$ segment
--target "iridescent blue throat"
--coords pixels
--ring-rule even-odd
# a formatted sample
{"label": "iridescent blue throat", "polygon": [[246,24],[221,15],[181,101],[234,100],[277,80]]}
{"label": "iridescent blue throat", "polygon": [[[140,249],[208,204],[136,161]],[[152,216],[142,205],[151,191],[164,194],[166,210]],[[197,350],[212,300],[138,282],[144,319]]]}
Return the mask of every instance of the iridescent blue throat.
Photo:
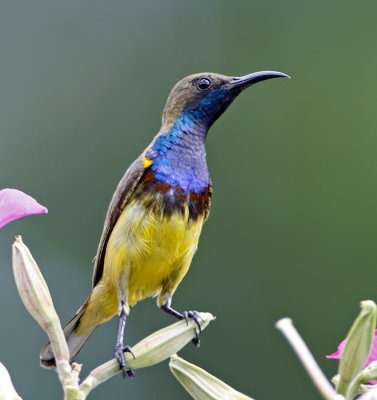
{"label": "iridescent blue throat", "polygon": [[212,124],[230,103],[231,99],[227,90],[221,89],[211,93],[200,101],[196,108],[184,111],[178,118],[170,130],[162,133],[157,137],[146,157],[150,158],[153,162],[151,169],[155,175],[156,180],[166,183],[174,188],[179,186],[184,190],[199,193],[203,192],[210,184],[210,179],[206,160],[205,141],[208,130]]}
{"label": "iridescent blue throat", "polygon": [[151,168],[155,175],[156,180],[167,184],[174,188],[179,186],[185,191],[191,191],[199,193],[208,187],[210,180],[206,161],[205,146],[205,140],[207,129],[200,124],[194,123],[191,117],[184,112],[177,120],[169,132],[163,133],[156,139],[151,150],[145,155],[154,161]]}

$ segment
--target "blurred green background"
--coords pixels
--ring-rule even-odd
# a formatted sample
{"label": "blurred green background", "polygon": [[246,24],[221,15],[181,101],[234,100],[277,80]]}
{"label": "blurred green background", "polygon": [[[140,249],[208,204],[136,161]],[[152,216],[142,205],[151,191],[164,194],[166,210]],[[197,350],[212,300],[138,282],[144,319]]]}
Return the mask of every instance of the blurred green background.
{"label": "blurred green background", "polygon": [[[63,396],[55,374],[38,367],[39,350],[47,337],[26,312],[17,294],[11,271],[11,246],[14,235],[21,234],[43,271],[62,321],[68,320],[89,293],[94,256],[110,197],[124,171],[157,133],[165,100],[173,84],[187,74],[208,70],[236,76],[267,68],[289,73],[293,79],[263,82],[246,91],[212,128],[207,141],[208,161],[214,185],[213,208],[191,268],[174,297],[174,306],[180,310],[191,308],[211,312],[218,317],[202,335],[202,348],[186,347],[180,355],[257,399],[316,399],[320,398],[289,347],[274,327],[275,320],[290,315],[329,378],[336,372],[336,363],[325,359],[347,332],[362,299],[377,299],[377,138],[376,131],[377,5],[376,1],[244,1],[240,0],[168,1],[58,1],[54,0],[14,1],[0,1],[0,187],[15,187],[32,195],[49,208],[48,216],[31,217],[15,222],[0,231],[0,360],[8,367],[18,391],[25,399],[56,398]],[[136,372],[137,379],[124,381],[118,376],[95,390],[90,398],[189,399],[164,364]],[[132,345],[151,332],[173,321],[156,308],[154,300],[146,300],[131,311],[125,341]],[[99,328],[79,356],[85,372],[112,356],[117,326],[115,320]]]}

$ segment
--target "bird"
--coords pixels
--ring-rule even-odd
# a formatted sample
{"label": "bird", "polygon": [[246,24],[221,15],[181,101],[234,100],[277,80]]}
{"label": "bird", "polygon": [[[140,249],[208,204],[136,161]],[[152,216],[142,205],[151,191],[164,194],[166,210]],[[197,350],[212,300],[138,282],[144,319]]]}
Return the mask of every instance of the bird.
{"label": "bird", "polygon": [[[237,77],[228,76],[216,73],[200,73],[189,75],[178,82],[170,92],[163,111],[161,127],[154,139],[126,171],[114,193],[107,212],[94,263],[91,294],[64,328],[64,332],[70,352],[70,362],[74,361],[81,348],[97,327],[118,315],[119,325],[114,355],[121,369],[125,371],[124,351],[132,352],[131,348],[123,344],[126,321],[132,307],[145,298],[157,296],[157,305],[164,311],[179,320],[191,318],[198,324],[199,314],[195,311],[179,312],[172,307],[172,296],[187,272],[197,248],[203,225],[208,218],[211,205],[212,185],[206,159],[205,142],[209,129],[240,93],[255,83],[273,78],[290,78],[287,74],[275,71],[260,71]],[[50,341],[41,349],[40,364],[48,369],[56,365]],[[195,336],[194,344],[199,345],[199,337]],[[133,375],[128,368],[127,374]]]}

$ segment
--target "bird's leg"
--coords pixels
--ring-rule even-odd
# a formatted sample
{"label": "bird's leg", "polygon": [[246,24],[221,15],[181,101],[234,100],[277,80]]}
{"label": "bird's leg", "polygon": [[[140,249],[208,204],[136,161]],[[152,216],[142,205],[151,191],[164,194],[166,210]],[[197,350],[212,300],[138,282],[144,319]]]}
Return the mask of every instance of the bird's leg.
{"label": "bird's leg", "polygon": [[179,320],[184,320],[188,321],[188,318],[192,318],[196,324],[198,328],[199,329],[195,329],[195,337],[192,341],[196,348],[200,346],[200,339],[199,335],[201,332],[201,327],[199,321],[201,319],[199,314],[198,311],[192,310],[194,311],[184,311],[183,313],[176,311],[178,310],[173,309],[169,303],[168,303],[161,305],[161,309],[168,314]]}
{"label": "bird's leg", "polygon": [[120,368],[123,372],[123,376],[126,377],[126,375],[131,378],[135,376],[131,368],[126,370],[125,365],[125,361],[124,352],[128,352],[132,354],[135,359],[135,357],[129,345],[124,346],[124,332],[126,323],[127,315],[125,309],[125,305],[123,300],[121,303],[121,309],[119,317],[119,325],[116,344],[115,349],[115,356],[119,364]]}

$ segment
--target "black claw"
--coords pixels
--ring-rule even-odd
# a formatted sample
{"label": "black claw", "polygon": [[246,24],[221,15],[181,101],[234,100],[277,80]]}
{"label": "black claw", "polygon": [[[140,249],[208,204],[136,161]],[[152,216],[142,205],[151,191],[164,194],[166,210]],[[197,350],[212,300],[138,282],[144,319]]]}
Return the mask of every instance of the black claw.
{"label": "black claw", "polygon": [[202,320],[203,321],[198,312],[194,310],[195,311],[190,311],[186,312],[188,318],[192,318],[196,324],[198,328],[199,333],[200,335],[202,331],[201,328],[199,321],[200,320]]}
{"label": "black claw", "polygon": [[198,312],[194,310],[195,311],[190,311],[186,312],[187,317],[186,318],[186,322],[188,317],[193,319],[197,326],[197,329],[195,329],[195,338],[192,339],[192,342],[196,348],[200,347],[200,339],[199,335],[200,335],[202,331],[201,328],[199,321],[200,320],[202,320]]}
{"label": "black claw", "polygon": [[196,333],[196,337],[192,339],[192,342],[195,347],[198,348],[200,347],[200,339],[198,335]]}
{"label": "black claw", "polygon": [[130,346],[129,345],[125,345],[127,346],[124,346],[122,350],[124,351],[122,352],[127,352],[131,354],[135,360],[135,356]]}
{"label": "black claw", "polygon": [[194,311],[185,311],[181,313],[175,310],[169,306],[163,305],[162,310],[179,320],[186,320],[187,325],[188,324],[188,320],[189,318],[193,319],[197,326],[197,329],[195,329],[195,338],[192,339],[192,341],[195,346],[196,347],[200,347],[200,338],[199,336],[202,332],[199,320],[203,320],[198,312],[199,311],[192,310]]}
{"label": "black claw", "polygon": [[192,339],[192,342],[196,348],[199,348],[200,346],[200,338],[199,334],[195,328],[195,338]]}
{"label": "black claw", "polygon": [[135,359],[134,353],[132,351],[130,346],[127,346],[117,345],[115,349],[115,353],[114,353],[119,365],[120,369],[122,370],[123,378],[129,377],[130,378],[134,378],[135,376],[133,370],[129,368],[126,368],[125,358],[124,356],[124,352],[128,352],[132,354],[133,358]]}
{"label": "black claw", "polygon": [[[132,379],[136,376],[135,375],[132,369],[128,369],[125,371],[128,378]],[[123,369],[123,373],[124,375],[124,371]]]}
{"label": "black claw", "polygon": [[189,315],[188,316],[189,312],[187,311],[185,311],[181,314],[183,314],[183,318],[181,319],[184,319],[186,321],[186,325],[188,325],[188,321]]}

